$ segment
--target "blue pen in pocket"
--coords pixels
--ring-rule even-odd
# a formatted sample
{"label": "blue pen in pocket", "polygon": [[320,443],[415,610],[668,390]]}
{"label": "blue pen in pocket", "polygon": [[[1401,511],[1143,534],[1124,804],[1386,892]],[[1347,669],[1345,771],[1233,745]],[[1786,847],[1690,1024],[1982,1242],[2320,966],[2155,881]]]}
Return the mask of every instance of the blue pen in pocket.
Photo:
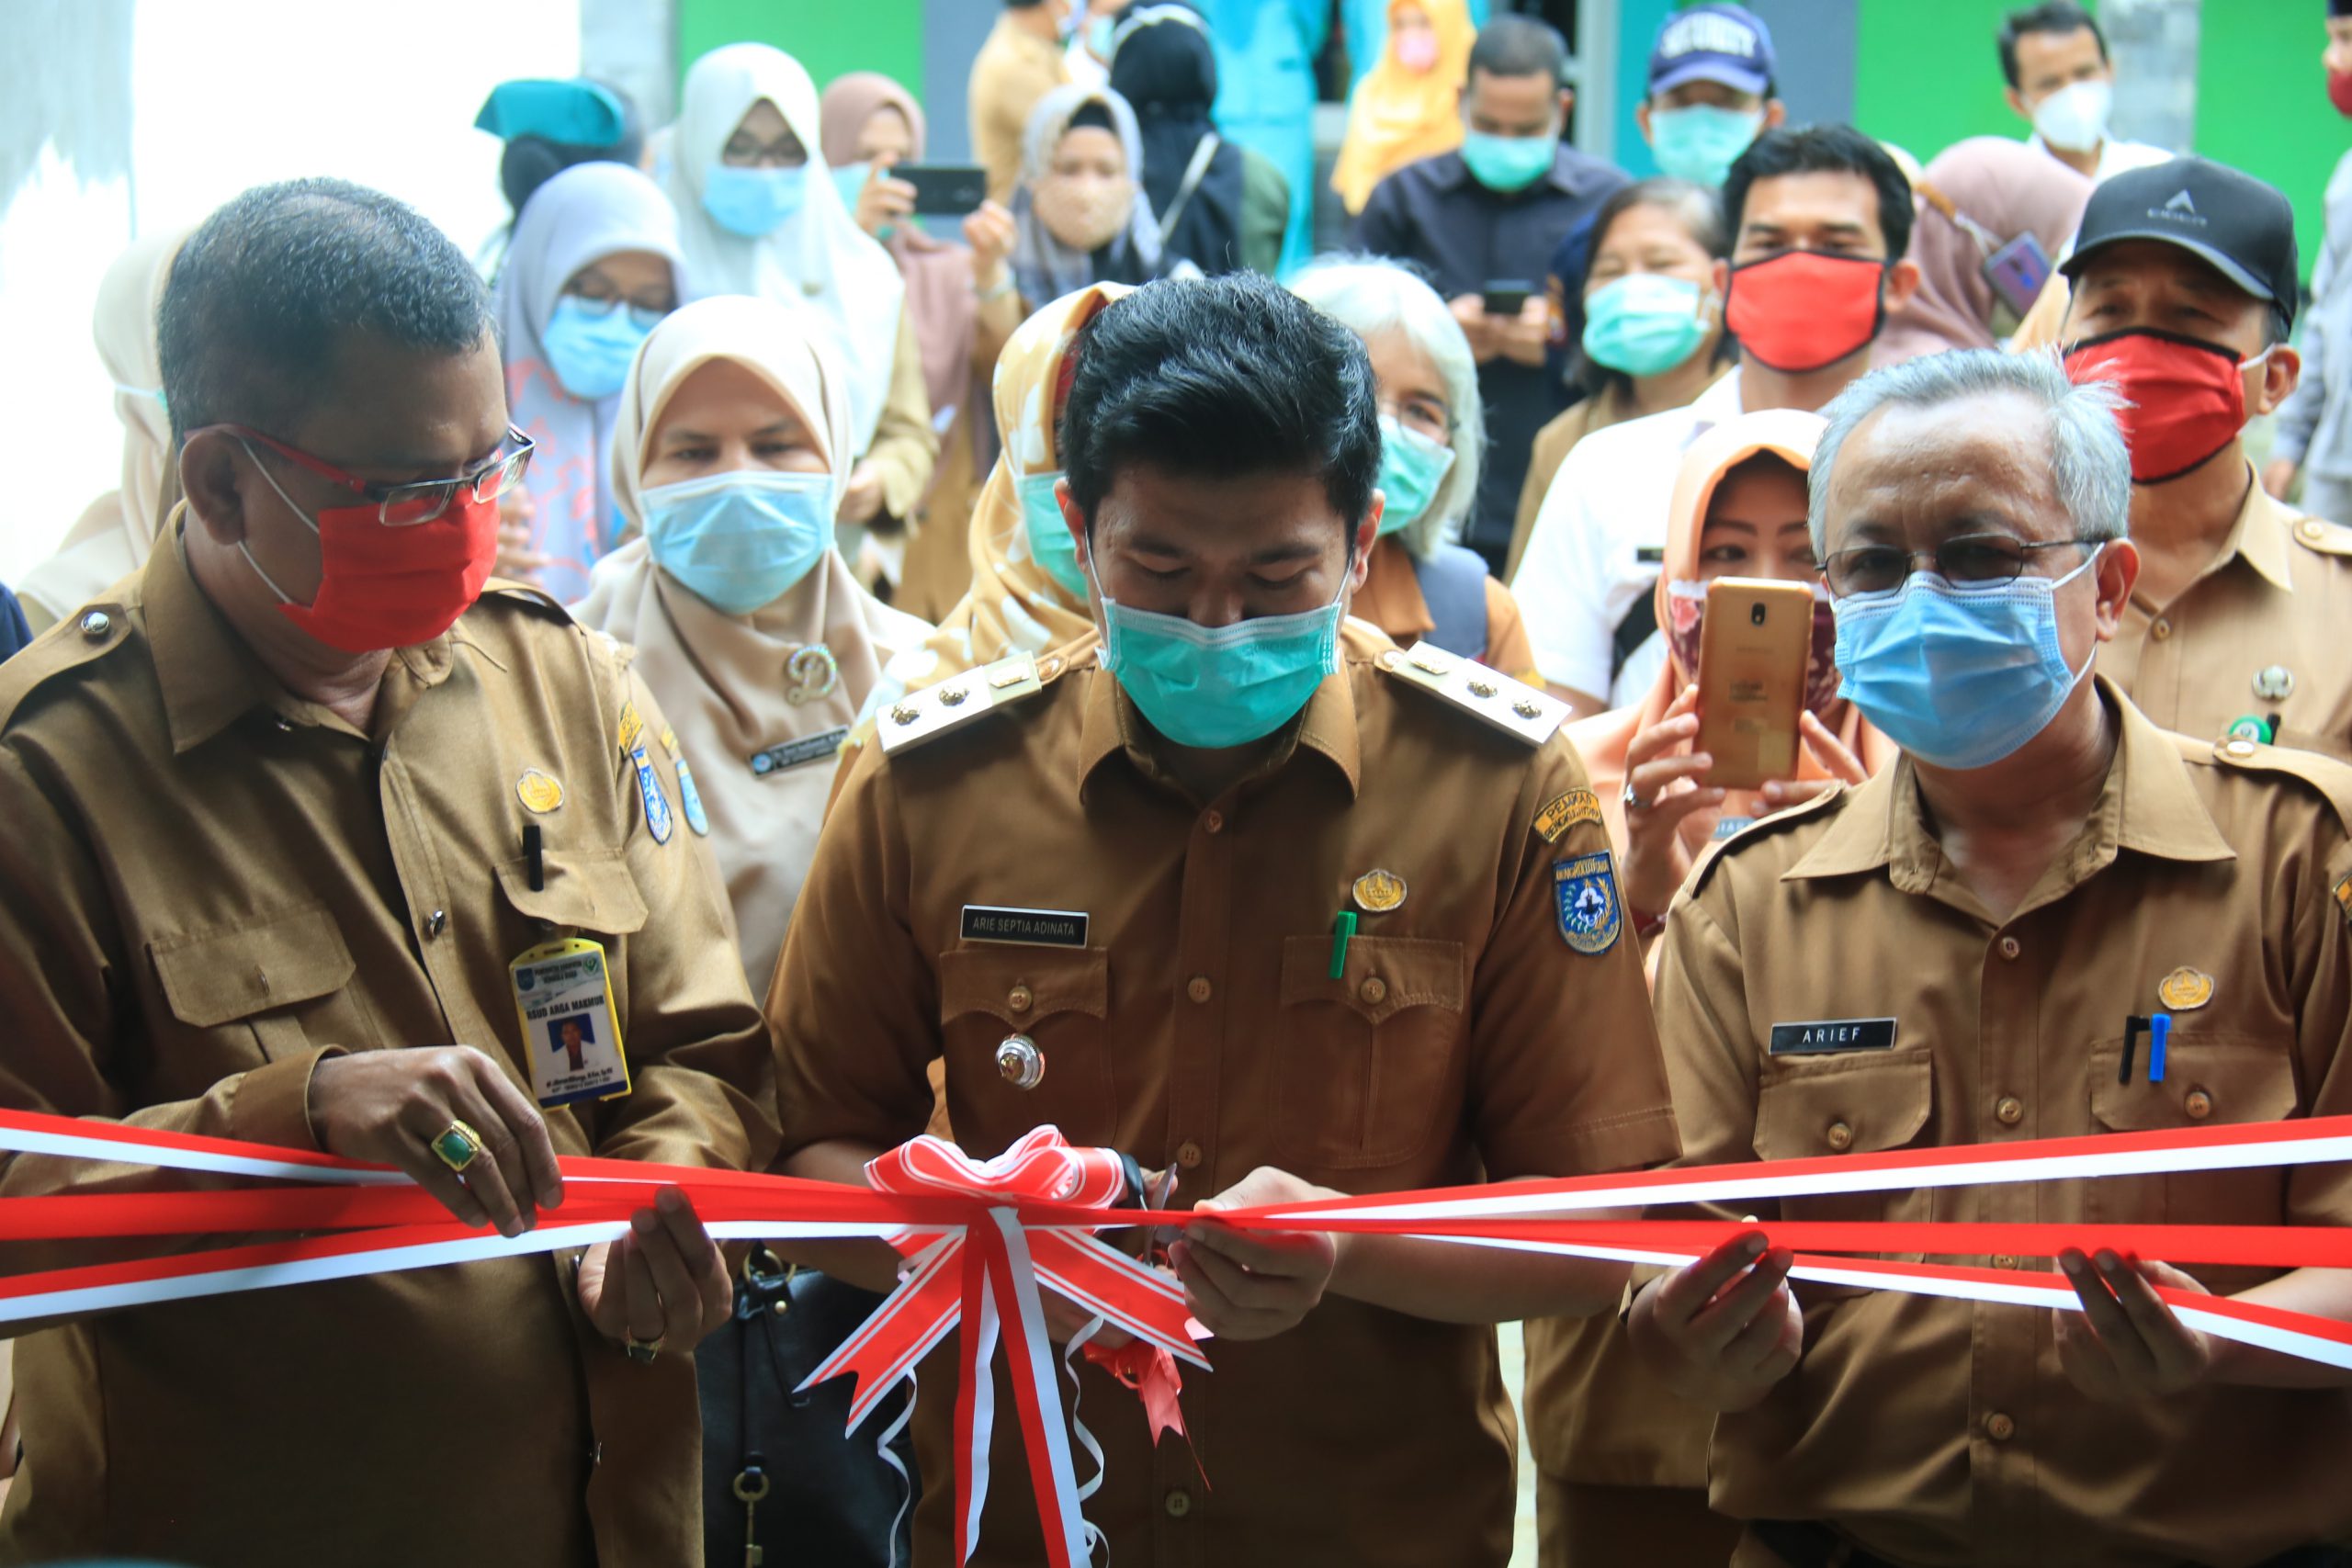
{"label": "blue pen in pocket", "polygon": [[2149,1080],[2151,1084],[2163,1083],[2165,1074],[2168,1036],[2171,1021],[2167,1013],[2155,1013],[2149,1017],[2150,1049],[2149,1054]]}

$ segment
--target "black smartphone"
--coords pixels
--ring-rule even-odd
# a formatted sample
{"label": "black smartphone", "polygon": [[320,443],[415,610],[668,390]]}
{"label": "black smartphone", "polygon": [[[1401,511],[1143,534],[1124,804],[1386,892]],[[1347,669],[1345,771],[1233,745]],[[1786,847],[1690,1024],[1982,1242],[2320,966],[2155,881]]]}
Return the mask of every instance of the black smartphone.
{"label": "black smartphone", "polygon": [[914,212],[919,216],[962,217],[978,209],[987,198],[987,174],[980,165],[899,164],[887,170],[888,177],[908,183],[915,188]]}
{"label": "black smartphone", "polygon": [[1488,280],[1483,287],[1481,293],[1483,309],[1489,317],[1517,317],[1533,293],[1532,284],[1523,280]]}

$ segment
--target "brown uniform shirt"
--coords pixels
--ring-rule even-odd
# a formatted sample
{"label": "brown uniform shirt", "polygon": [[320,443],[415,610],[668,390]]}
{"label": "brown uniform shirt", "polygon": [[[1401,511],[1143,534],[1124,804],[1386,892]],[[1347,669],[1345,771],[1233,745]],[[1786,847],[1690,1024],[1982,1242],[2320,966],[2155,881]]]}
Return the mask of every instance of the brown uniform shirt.
{"label": "brown uniform shirt", "polygon": [[[2122,735],[2104,791],[2080,832],[2006,922],[1993,920],[1945,860],[1923,817],[1909,759],[1851,791],[1758,825],[1702,865],[1670,917],[1655,996],[1689,1165],[2199,1126],[2352,1111],[2352,963],[2333,889],[2352,871],[2352,771],[2326,758],[2243,743],[2218,749],[2159,730],[2101,681]],[[2211,1386],[2126,1409],[2076,1393],[2059,1367],[2047,1311],[1802,1285],[1806,1342],[1802,1362],[1757,1408],[1717,1418],[1710,1461],[1713,1506],[1733,1517],[1824,1520],[1885,1558],[1918,1565],[2243,1563],[2352,1529],[2343,1464],[2352,1450],[2352,1392]],[[2352,1221],[2352,1171],[2324,1167],[1837,1196],[1747,1205],[1767,1219],[2342,1224]],[[2165,1078],[2150,1084],[2143,1041],[2130,1082],[2118,1084],[2125,1016],[2166,1010],[2158,986],[2184,966],[2211,978],[2211,1001],[2175,1012]],[[1891,1047],[1816,1055],[1771,1053],[1776,1023],[1894,1018]],[[2259,1270],[2197,1268],[2211,1290],[2233,1294],[2269,1276]],[[1974,1266],[2045,1268],[2033,1260],[1973,1258]]]}
{"label": "brown uniform shirt", "polygon": [[1070,79],[1062,49],[1016,25],[1012,17],[1001,15],[975,59],[967,85],[975,155],[987,171],[989,198],[1009,206],[1023,168],[1024,135],[1031,112],[1046,92]]}
{"label": "brown uniform shirt", "polygon": [[[990,1156],[1039,1123],[1180,1172],[1179,1203],[1216,1194],[1264,1164],[1353,1193],[1627,1168],[1660,1161],[1677,1147],[1637,953],[1628,933],[1589,956],[1563,941],[1554,865],[1609,852],[1597,821],[1539,834],[1536,816],[1584,780],[1563,739],[1532,750],[1377,668],[1387,640],[1351,622],[1342,660],[1261,771],[1204,805],[1171,784],[1125,693],[1090,660],[1006,711],[893,756],[867,747],[833,808],[771,994],[786,1147],[838,1137],[893,1145],[923,1131],[933,1103],[925,1064],[944,1055],[947,1105],[963,1147]],[[1511,1550],[1513,1424],[1490,1328],[1430,1322],[1329,1297],[1295,1331],[1261,1343],[1211,1342],[1214,1373],[1187,1371],[1183,1403],[1207,1485],[1181,1440],[1152,1449],[1134,1396],[1087,1367],[1083,1416],[1108,1454],[1106,1484],[1087,1509],[1121,1563],[1164,1568],[1298,1563],[1501,1565]],[[917,1521],[918,1562],[947,1562],[952,1360],[924,1368],[915,1426],[926,1492]],[[1038,1562],[1035,1519],[1000,1371],[998,1447],[979,1559],[996,1565]],[[960,915],[976,904],[1083,912],[1083,945],[1003,945],[966,940]],[[1402,906],[1363,917],[1339,980],[1329,977],[1333,924],[1357,879],[1378,869],[1404,881]],[[1043,1081],[1025,1093],[1001,1077],[992,1053],[1017,1031],[1043,1050]]]}
{"label": "brown uniform shirt", "polygon": [[[529,1091],[507,964],[555,930],[604,942],[635,1093],[548,1114],[558,1151],[745,1168],[773,1156],[772,1056],[741,970],[716,876],[663,777],[669,840],[658,843],[614,721],[632,696],[658,750],[663,721],[609,648],[527,590],[494,590],[441,639],[394,654],[367,736],[264,675],[191,578],[175,530],[142,571],[0,670],[0,999],[12,1043],[0,1063],[0,1105],[308,1148],[307,1083],[322,1053],[460,1043],[484,1050]],[[631,1363],[577,1311],[570,1257],[532,1257],[154,1305],[34,1333],[17,1347],[24,1462],[0,1522],[0,1561],[125,1554],[200,1564],[424,1563],[460,1554],[496,1564],[667,1568],[700,1558],[697,1404],[690,1358]],[[7,1196],[90,1190],[111,1168],[20,1156],[0,1176]],[[517,795],[526,767],[560,783],[561,803],[534,817]],[[526,821],[544,830],[544,889],[529,888],[519,843]],[[10,1269],[74,1261],[54,1247],[17,1247]]]}
{"label": "brown uniform shirt", "polygon": [[2212,566],[2168,604],[2159,606],[2134,593],[2117,638],[2100,646],[2097,664],[2157,726],[2200,739],[2219,739],[2241,717],[2277,721],[2276,743],[2352,760],[2352,657],[2347,657],[2347,631],[2352,629],[2352,528],[2302,515],[2267,495],[2249,472],[2249,491],[2230,538]]}

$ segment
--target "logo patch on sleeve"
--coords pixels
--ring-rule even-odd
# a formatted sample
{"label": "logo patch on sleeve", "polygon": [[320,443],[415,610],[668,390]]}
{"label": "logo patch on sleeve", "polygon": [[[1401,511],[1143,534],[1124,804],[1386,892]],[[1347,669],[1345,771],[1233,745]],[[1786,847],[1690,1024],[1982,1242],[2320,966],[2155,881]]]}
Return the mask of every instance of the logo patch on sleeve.
{"label": "logo patch on sleeve", "polygon": [[1572,950],[1589,956],[1602,953],[1615,943],[1623,925],[1623,909],[1610,853],[1606,851],[1555,863],[1554,871],[1557,923],[1563,939]]}

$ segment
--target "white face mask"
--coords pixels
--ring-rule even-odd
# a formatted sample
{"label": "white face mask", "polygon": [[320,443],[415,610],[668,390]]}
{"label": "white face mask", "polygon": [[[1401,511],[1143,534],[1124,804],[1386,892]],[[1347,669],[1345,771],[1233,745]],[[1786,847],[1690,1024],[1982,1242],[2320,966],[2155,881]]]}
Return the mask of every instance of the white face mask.
{"label": "white face mask", "polygon": [[2112,106],[2112,85],[2104,81],[2080,81],[2069,85],[2045,97],[2034,109],[2033,121],[2036,130],[2050,146],[2085,154],[2096,151],[2104,140]]}

